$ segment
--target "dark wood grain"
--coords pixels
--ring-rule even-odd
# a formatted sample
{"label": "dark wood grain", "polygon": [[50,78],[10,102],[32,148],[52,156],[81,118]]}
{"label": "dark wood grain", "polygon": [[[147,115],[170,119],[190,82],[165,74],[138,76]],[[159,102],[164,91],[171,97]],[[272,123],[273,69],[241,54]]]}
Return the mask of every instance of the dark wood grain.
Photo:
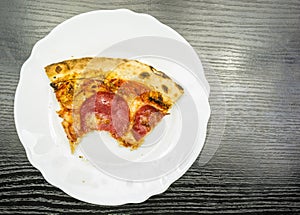
{"label": "dark wood grain", "polygon": [[[1,0],[0,5],[0,46],[1,50],[0,77],[0,188],[0,213],[21,214],[95,213],[128,214],[155,213],[204,213],[208,214],[243,213],[295,214],[300,213],[300,2],[296,0],[284,1],[227,1],[223,0],[205,1],[190,0],[186,1],[159,1],[155,0],[141,1],[136,0],[100,1],[83,0],[77,1],[11,1]],[[142,204],[130,204],[116,207],[100,206],[84,203],[70,197],[46,182],[39,171],[32,167],[28,161],[15,129],[13,113],[13,105],[15,90],[18,82],[21,66],[29,56],[33,45],[58,24],[75,15],[92,10],[126,8],[139,12],[148,13],[173,28],[186,38],[196,50],[205,64],[213,72],[207,72],[207,78],[213,86],[215,74],[219,79],[222,89],[215,89],[214,96],[223,94],[226,102],[226,128],[219,147],[210,161],[204,166],[197,161],[184,176],[177,181],[164,193],[152,197]]]}

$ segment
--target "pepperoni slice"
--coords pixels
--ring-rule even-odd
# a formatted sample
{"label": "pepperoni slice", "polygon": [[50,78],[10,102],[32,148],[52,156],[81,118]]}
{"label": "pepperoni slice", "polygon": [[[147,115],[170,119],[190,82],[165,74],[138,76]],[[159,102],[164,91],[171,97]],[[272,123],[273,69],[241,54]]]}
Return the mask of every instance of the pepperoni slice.
{"label": "pepperoni slice", "polygon": [[138,141],[144,137],[147,133],[151,131],[151,129],[155,127],[158,122],[163,118],[165,114],[160,111],[154,107],[150,105],[147,105],[143,106],[137,111],[134,119],[134,123],[132,129],[132,133],[135,139]]}
{"label": "pepperoni slice", "polygon": [[119,137],[125,134],[128,129],[129,123],[129,108],[126,101],[121,97],[111,92],[99,92],[94,95],[86,100],[83,104],[80,110],[81,120],[81,129],[85,132],[92,130],[100,130],[109,131],[114,137]]}

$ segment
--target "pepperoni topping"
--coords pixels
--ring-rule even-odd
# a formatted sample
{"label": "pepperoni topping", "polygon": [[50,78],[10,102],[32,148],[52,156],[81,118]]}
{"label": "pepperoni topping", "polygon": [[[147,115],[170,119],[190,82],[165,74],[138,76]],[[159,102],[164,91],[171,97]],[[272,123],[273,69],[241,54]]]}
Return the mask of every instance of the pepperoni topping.
{"label": "pepperoni topping", "polygon": [[125,134],[128,129],[129,123],[129,108],[126,101],[121,97],[111,92],[99,92],[94,95],[86,100],[83,104],[80,110],[81,120],[81,129],[85,132],[92,130],[101,130],[108,131],[115,137],[120,137]]}
{"label": "pepperoni topping", "polygon": [[136,113],[134,120],[134,124],[132,128],[132,133],[135,139],[138,141],[143,138],[146,134],[150,132],[152,128],[154,128],[159,121],[163,118],[165,114],[160,111],[152,106],[150,105],[144,105],[146,106],[142,106]]}

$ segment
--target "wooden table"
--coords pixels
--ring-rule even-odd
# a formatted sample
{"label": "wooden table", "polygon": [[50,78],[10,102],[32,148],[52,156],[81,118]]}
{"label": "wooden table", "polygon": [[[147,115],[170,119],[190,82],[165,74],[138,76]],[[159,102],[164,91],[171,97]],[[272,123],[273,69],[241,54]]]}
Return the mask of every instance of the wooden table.
{"label": "wooden table", "polygon": [[[91,212],[139,214],[137,213],[173,213],[177,212],[220,213],[268,213],[273,214],[300,213],[300,1],[295,0],[287,1],[225,1],[220,0],[204,1],[160,1],[152,0],[140,1],[136,0],[98,1],[81,0],[77,1],[15,1],[1,0],[0,5],[0,44],[1,48],[0,77],[0,145],[0,213],[52,214],[69,212],[82,214]],[[202,167],[197,161],[184,176],[170,186],[166,192],[152,197],[144,203],[126,205],[115,207],[93,205],[76,200],[46,182],[39,171],[28,162],[25,152],[16,132],[13,115],[15,90],[18,83],[21,66],[28,57],[34,44],[49,33],[56,25],[77,14],[93,10],[126,8],[139,12],[147,13],[173,28],[188,40],[219,80],[221,88],[219,93],[223,93],[226,104],[226,127],[219,146],[211,160]]]}

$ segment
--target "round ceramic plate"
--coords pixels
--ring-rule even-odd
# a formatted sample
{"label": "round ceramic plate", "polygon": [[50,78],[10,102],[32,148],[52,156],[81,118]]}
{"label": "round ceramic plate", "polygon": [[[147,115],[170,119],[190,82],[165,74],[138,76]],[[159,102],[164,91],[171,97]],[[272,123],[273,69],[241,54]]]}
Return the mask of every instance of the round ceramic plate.
{"label": "round ceramic plate", "polygon": [[184,43],[168,38],[149,36],[143,36],[130,39],[117,43],[98,54],[99,57],[104,56],[117,58],[136,59],[153,66],[170,77],[184,88],[184,93],[179,100],[172,108],[170,115],[164,117],[161,123],[147,137],[141,147],[136,150],[132,150],[119,146],[118,143],[105,132],[97,132],[83,139],[80,147],[86,158],[96,166],[100,170],[114,177],[125,180],[132,181],[147,181],[160,178],[177,169],[188,158],[197,144],[201,143],[201,133],[206,129],[202,127],[203,115],[207,101],[208,87],[204,76],[196,74],[203,74],[201,62],[192,47]]}
{"label": "round ceramic plate", "polygon": [[[15,121],[18,134],[32,165],[39,169],[47,181],[75,198],[95,204],[110,205],[116,205],[141,202],[153,195],[163,192],[176,180],[184,174],[196,159],[202,148],[205,140],[206,128],[210,113],[208,101],[209,88],[205,78],[201,64],[195,53],[188,43],[175,31],[148,15],[135,13],[131,11],[122,9],[110,11],[94,11],[76,16],[64,22],[51,31],[47,36],[35,45],[29,58],[22,67],[15,98]],[[164,71],[184,87],[185,91],[184,95],[173,108],[170,117],[163,120],[155,131],[149,137],[150,141],[146,141],[141,150],[133,153],[114,147],[114,143],[109,144],[111,140],[106,134],[93,133],[84,138],[82,146],[71,156],[67,138],[60,124],[60,120],[55,111],[59,109],[55,97],[49,86],[49,81],[44,71],[46,65],[68,59],[81,57],[116,54],[118,50],[122,57],[138,59],[154,66]],[[110,157],[102,157],[99,162],[91,152],[90,143],[95,143],[95,138],[100,138],[105,144],[111,155],[117,155],[117,160],[127,164],[126,168],[130,172],[135,168],[139,169],[139,174],[128,175],[127,171],[123,172],[117,171],[120,165],[114,165]],[[143,45],[148,48],[144,52],[122,53],[124,47],[128,47],[128,43]],[[181,49],[169,49],[167,44],[172,44],[187,50],[183,58],[179,59],[172,53],[181,51]],[[145,38],[154,42],[165,51],[159,53],[145,43]],[[153,164],[163,168],[151,172]],[[173,158],[181,154],[179,161]],[[176,135],[169,133],[176,130]],[[191,124],[196,126],[188,128]],[[188,148],[181,153],[183,148]],[[185,143],[189,147],[183,147]],[[195,118],[196,124],[192,123]]]}

